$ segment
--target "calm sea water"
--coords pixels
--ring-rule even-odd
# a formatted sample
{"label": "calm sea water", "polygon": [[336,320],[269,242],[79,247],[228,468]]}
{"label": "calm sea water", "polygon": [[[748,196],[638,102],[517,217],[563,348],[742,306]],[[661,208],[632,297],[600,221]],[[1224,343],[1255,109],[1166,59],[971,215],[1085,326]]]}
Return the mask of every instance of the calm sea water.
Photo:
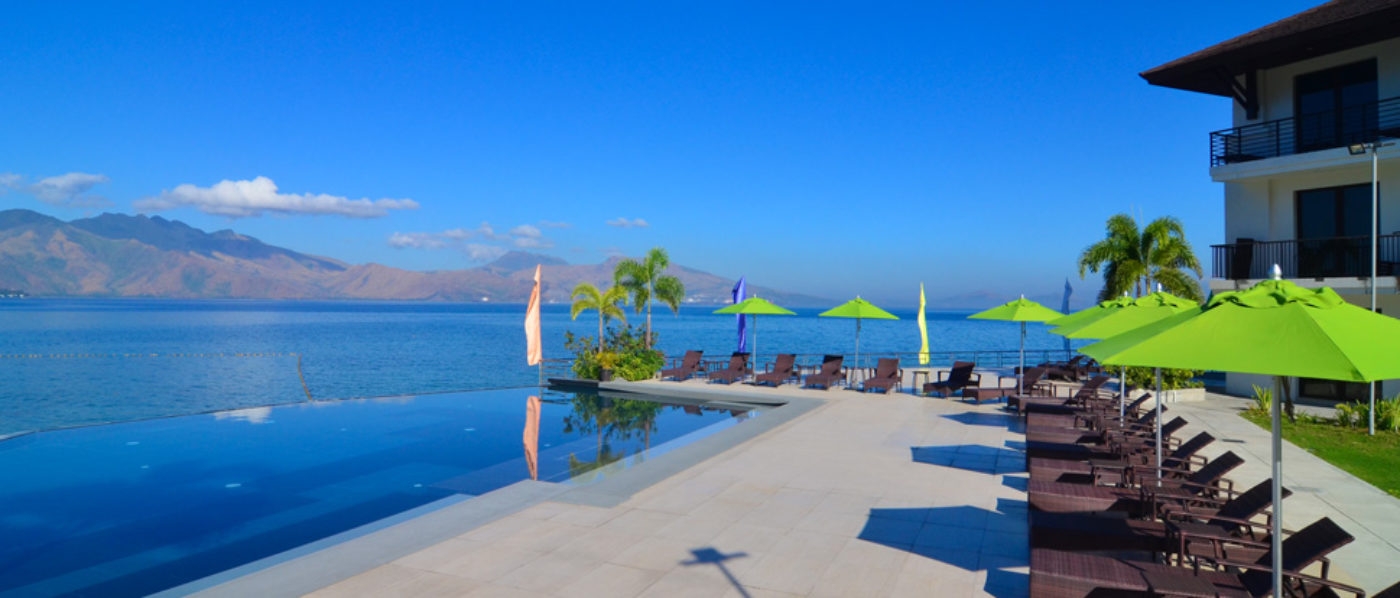
{"label": "calm sea water", "polygon": [[[429,303],[25,299],[0,301],[0,379],[0,435],[13,432],[305,401],[295,356],[231,356],[235,354],[301,354],[306,384],[317,399],[381,396],[531,385],[537,380],[536,369],[524,365],[523,306]],[[759,352],[853,352],[855,321],[815,317],[820,310],[798,310],[798,316],[758,318]],[[722,356],[735,349],[735,318],[710,314],[714,307],[686,307],[676,316],[664,308],[653,313],[660,349],[674,355],[691,348]],[[927,317],[932,351],[1016,349],[1019,327],[1013,323],[966,320],[967,312],[929,312]],[[912,311],[893,310],[900,321],[863,321],[861,352],[917,351],[920,340]],[[595,335],[597,320],[591,311],[571,322],[565,305],[546,305],[542,321],[546,358],[565,358],[564,332]],[[1027,347],[1051,349],[1063,347],[1063,339],[1048,334],[1042,325],[1029,326]],[[99,355],[95,357],[54,357],[50,355]]]}

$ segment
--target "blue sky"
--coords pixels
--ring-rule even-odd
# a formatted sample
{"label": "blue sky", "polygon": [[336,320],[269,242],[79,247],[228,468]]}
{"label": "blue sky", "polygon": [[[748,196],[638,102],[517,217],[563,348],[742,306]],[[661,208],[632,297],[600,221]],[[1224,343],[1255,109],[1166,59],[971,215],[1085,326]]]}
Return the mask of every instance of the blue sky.
{"label": "blue sky", "polygon": [[24,4],[9,6],[0,26],[0,146],[0,207],[25,207],[67,219],[107,211],[155,213],[210,230],[228,228],[301,251],[412,269],[467,268],[511,247],[548,253],[582,264],[663,245],[679,263],[763,285],[833,297],[856,295],[907,305],[921,281],[935,297],[984,290],[1000,293],[1057,293],[1068,275],[1085,296],[1098,284],[1077,282],[1075,259],[1114,212],[1179,216],[1208,270],[1209,244],[1222,242],[1222,190],[1208,179],[1207,132],[1229,126],[1228,99],[1148,86],[1136,73],[1314,5],[1316,1],[1142,3],[910,3],[872,7],[864,3],[493,3],[463,4],[244,3]]}

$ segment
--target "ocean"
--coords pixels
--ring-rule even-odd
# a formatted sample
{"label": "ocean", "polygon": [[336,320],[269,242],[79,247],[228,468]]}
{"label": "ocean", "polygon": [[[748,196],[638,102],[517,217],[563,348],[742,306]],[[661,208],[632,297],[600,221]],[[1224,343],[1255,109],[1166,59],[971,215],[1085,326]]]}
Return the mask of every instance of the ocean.
{"label": "ocean", "polygon": [[[307,390],[317,400],[417,394],[534,385],[539,374],[524,363],[523,305],[442,303],[88,299],[0,299],[0,434],[306,401]],[[852,353],[857,325],[851,320],[818,317],[819,309],[800,309],[797,316],[760,316],[757,323],[759,353]],[[665,307],[653,308],[653,327],[659,337],[658,348],[672,356],[693,348],[723,357],[736,348],[735,316],[712,315],[714,307],[683,306],[678,316]],[[1016,350],[1019,331],[1016,323],[966,320],[970,312],[932,311],[927,312],[931,351]],[[861,325],[860,352],[917,352],[919,339],[914,310],[890,310],[902,320],[865,320]],[[542,317],[545,358],[566,358],[564,332],[593,336],[598,326],[594,311],[570,320],[567,305],[545,305]],[[1028,327],[1028,349],[1062,349],[1063,339],[1034,324]],[[641,325],[644,316],[628,313],[628,322]],[[297,354],[307,387],[303,390]]]}

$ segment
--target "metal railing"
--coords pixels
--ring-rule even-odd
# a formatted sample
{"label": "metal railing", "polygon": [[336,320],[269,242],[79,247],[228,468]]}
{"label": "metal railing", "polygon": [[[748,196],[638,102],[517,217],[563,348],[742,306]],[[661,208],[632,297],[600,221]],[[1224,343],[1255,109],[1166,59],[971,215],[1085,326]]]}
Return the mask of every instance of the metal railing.
{"label": "metal railing", "polygon": [[1210,133],[1211,167],[1347,146],[1351,144],[1374,141],[1380,137],[1400,137],[1400,96],[1334,110],[1256,123]]}
{"label": "metal railing", "polygon": [[[1212,278],[1234,280],[1267,278],[1273,265],[1279,265],[1285,278],[1364,277],[1370,276],[1370,236],[1352,236],[1331,238],[1275,241],[1254,241],[1243,239],[1236,243],[1212,246]],[[1400,234],[1389,234],[1378,237],[1378,255],[1377,274],[1387,276],[1400,275]]]}
{"label": "metal railing", "polygon": [[[854,371],[871,371],[881,358],[899,358],[903,369],[907,370],[921,368],[950,368],[956,360],[975,363],[978,369],[1012,369],[1020,364],[1020,350],[1007,350],[979,350],[929,351],[929,364],[918,364],[919,352],[861,352],[858,363],[853,354],[842,354],[845,368]],[[1025,363],[1030,367],[1041,363],[1066,361],[1076,354],[1074,350],[1054,349],[1029,349],[1025,350]],[[799,369],[805,372],[818,370],[827,353],[797,353],[795,362]],[[719,370],[727,366],[729,354],[711,354],[707,352],[701,366],[708,372]],[[769,371],[777,355],[765,353],[752,362],[755,372]],[[680,365],[683,355],[667,355],[667,367],[676,367]]]}

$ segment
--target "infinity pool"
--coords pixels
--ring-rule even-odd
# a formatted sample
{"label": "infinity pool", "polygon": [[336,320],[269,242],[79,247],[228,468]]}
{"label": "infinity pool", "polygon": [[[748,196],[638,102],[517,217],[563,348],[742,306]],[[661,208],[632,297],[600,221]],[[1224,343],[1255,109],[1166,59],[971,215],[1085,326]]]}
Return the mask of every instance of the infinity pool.
{"label": "infinity pool", "polygon": [[[0,595],[143,595],[185,583],[449,497],[484,493],[531,477],[524,444],[528,399],[538,389],[512,389],[377,399],[308,403],[36,433],[0,442]],[[539,480],[580,484],[741,421],[751,413],[665,404],[665,399],[639,400],[545,392],[539,418],[537,474]]]}

